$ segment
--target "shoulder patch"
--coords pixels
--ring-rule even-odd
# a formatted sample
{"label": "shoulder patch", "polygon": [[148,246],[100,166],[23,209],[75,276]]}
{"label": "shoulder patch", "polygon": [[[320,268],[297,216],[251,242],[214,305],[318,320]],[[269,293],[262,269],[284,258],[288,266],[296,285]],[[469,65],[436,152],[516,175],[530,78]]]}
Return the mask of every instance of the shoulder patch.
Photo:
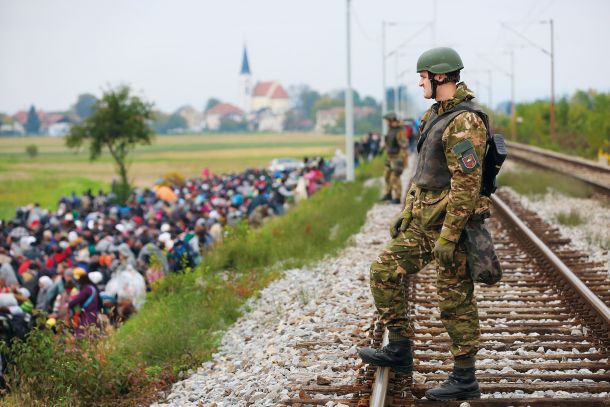
{"label": "shoulder patch", "polygon": [[467,139],[455,145],[452,150],[456,156],[461,169],[465,173],[469,173],[473,171],[480,165],[479,159],[477,155],[473,144],[471,140]]}

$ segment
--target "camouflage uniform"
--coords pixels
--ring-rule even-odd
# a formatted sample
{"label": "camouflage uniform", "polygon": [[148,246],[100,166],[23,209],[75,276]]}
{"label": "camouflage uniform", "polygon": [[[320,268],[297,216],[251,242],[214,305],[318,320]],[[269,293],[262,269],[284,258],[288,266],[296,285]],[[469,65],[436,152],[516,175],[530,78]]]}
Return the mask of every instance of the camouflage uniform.
{"label": "camouflage uniform", "polygon": [[[432,250],[439,236],[457,244],[452,264],[437,264],[437,290],[441,319],[453,343],[451,350],[454,357],[474,356],[478,350],[480,334],[479,322],[473,282],[467,271],[466,258],[463,241],[460,237],[467,221],[474,215],[483,215],[489,212],[490,199],[480,195],[482,172],[481,160],[484,156],[487,138],[484,122],[476,112],[458,112],[445,128],[434,126],[421,146],[416,171],[407,194],[405,210],[411,212],[412,219],[407,229],[394,238],[371,265],[370,284],[375,303],[382,320],[389,329],[409,338],[414,336],[413,326],[407,315],[408,306],[404,293],[405,275],[416,273],[433,260]],[[435,103],[424,115],[420,129],[420,133],[425,129],[427,121],[462,103],[472,104],[473,94],[464,83],[459,83],[455,95],[451,100]],[[454,152],[465,146],[472,146],[465,156]],[[435,184],[444,176],[448,177],[444,185],[437,189]],[[436,133],[437,157],[429,151],[434,147]]]}
{"label": "camouflage uniform", "polygon": [[402,123],[395,127],[390,126],[385,137],[385,146],[387,153],[387,157],[384,170],[385,190],[385,195],[392,196],[392,198],[400,200],[402,196],[402,186],[400,178],[404,169],[407,164],[407,156],[408,140],[406,136],[406,132]]}

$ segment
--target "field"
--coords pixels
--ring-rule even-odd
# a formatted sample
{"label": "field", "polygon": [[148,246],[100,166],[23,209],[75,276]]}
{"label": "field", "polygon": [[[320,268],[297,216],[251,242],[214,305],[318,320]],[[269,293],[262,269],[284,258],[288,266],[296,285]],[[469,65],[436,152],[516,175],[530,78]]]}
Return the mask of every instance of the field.
{"label": "field", "polygon": [[[154,181],[169,172],[178,172],[186,176],[198,176],[205,167],[216,173],[223,173],[242,170],[249,167],[267,166],[271,159],[281,157],[332,156],[337,148],[343,149],[344,138],[339,136],[298,133],[281,134],[226,134],[171,136],[157,136],[152,145],[139,147],[131,155],[130,174],[132,184],[144,187],[153,185]],[[94,162],[90,162],[87,149],[77,152],[66,148],[63,138],[37,137],[0,139],[0,219],[7,219],[13,216],[16,207],[35,202],[46,208],[54,209],[59,198],[74,191],[79,193],[88,188],[108,190],[115,173],[113,162],[109,155],[105,154]],[[27,145],[37,145],[38,155],[31,159],[26,153]]]}

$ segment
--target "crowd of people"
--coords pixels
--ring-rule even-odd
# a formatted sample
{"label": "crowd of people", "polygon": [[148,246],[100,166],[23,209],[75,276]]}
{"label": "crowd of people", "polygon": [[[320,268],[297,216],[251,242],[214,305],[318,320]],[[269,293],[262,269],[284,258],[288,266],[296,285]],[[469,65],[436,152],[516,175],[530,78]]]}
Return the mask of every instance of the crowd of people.
{"label": "crowd of people", "polygon": [[215,175],[205,168],[200,178],[169,182],[161,181],[153,189],[135,189],[126,204],[117,203],[112,193],[86,191],[80,196],[75,193],[60,199],[57,210],[52,212],[33,204],[18,209],[13,220],[0,222],[0,328],[5,336],[19,336],[36,314],[43,315],[49,327],[69,327],[77,337],[83,335],[91,325],[118,324],[142,307],[146,293],[155,282],[169,273],[195,267],[203,261],[206,251],[222,240],[227,226],[246,221],[253,226],[259,226],[269,217],[282,214],[289,206],[308,198],[333,178],[333,165],[321,158],[305,159],[301,168],[281,171],[254,169],[228,175]]}

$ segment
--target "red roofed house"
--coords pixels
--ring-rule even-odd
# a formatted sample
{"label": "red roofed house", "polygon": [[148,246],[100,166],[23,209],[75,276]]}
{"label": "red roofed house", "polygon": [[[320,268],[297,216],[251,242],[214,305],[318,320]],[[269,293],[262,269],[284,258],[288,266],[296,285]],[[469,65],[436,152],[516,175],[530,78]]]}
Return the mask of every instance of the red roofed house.
{"label": "red roofed house", "polygon": [[219,103],[205,112],[205,125],[208,130],[219,130],[221,123],[221,119],[226,118],[231,118],[237,121],[241,120],[244,115],[244,111],[241,109],[231,104],[227,103]]}
{"label": "red roofed house", "polygon": [[251,100],[251,107],[252,111],[256,111],[267,108],[271,110],[272,113],[277,114],[285,114],[290,108],[290,102],[289,95],[279,82],[275,81],[267,81],[265,82],[258,82],[253,89]]}
{"label": "red roofed house", "polygon": [[[70,118],[65,113],[59,112],[50,112],[46,113],[42,110],[38,110],[37,113],[40,123],[39,133],[44,135],[57,136],[64,136],[69,133],[71,122]],[[19,111],[12,117],[23,126],[27,123],[28,111]]]}

